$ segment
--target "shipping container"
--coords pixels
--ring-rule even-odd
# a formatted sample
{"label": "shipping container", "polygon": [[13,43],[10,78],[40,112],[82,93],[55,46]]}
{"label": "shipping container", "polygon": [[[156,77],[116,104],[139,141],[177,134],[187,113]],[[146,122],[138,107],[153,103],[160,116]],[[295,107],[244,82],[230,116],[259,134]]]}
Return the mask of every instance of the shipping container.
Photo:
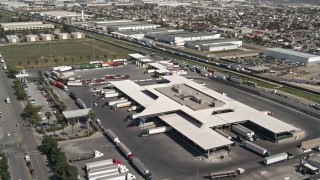
{"label": "shipping container", "polygon": [[79,98],[75,100],[77,101],[76,102],[81,109],[85,109],[86,107],[85,103]]}
{"label": "shipping container", "polygon": [[282,153],[278,154],[267,157],[264,159],[264,163],[265,165],[269,165],[277,162],[284,161],[288,159],[288,154],[286,153]]}
{"label": "shipping container", "polygon": [[88,163],[86,165],[87,172],[88,171],[98,168],[98,167],[111,165],[113,164],[113,160],[112,159],[109,159],[105,160],[96,162]]}
{"label": "shipping container", "polygon": [[121,103],[128,102],[128,99],[122,98],[123,99],[113,100],[115,101],[110,101],[108,102],[108,106],[112,106],[116,104]]}
{"label": "shipping container", "polygon": [[157,134],[166,132],[171,131],[171,127],[162,126],[160,127],[156,127],[144,130],[139,136],[142,137],[148,136],[153,134]]}
{"label": "shipping container", "polygon": [[264,148],[257,145],[253,143],[248,141],[244,141],[244,147],[245,147],[253,151],[254,152],[255,152],[266,157],[271,156],[271,153]]}
{"label": "shipping container", "polygon": [[68,81],[67,84],[69,86],[76,86],[80,87],[84,85],[83,84],[81,81]]}
{"label": "shipping container", "polygon": [[120,93],[116,92],[118,93],[105,93],[104,96],[106,98],[111,98],[121,96],[124,94]]}

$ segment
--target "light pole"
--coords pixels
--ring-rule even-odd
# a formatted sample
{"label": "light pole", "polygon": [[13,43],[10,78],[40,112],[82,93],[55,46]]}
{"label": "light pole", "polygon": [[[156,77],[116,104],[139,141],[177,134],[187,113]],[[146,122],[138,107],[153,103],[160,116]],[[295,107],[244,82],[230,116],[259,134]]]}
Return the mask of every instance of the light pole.
{"label": "light pole", "polygon": [[198,180],[199,172],[199,161],[201,161],[201,157],[200,156],[196,156],[198,157],[195,157],[196,163],[197,161],[197,175],[196,179]]}

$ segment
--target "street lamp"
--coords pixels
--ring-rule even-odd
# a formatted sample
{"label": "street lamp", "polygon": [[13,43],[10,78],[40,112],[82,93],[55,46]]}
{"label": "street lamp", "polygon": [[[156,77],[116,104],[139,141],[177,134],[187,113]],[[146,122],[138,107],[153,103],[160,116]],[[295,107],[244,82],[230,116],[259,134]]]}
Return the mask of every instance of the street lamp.
{"label": "street lamp", "polygon": [[196,176],[197,180],[198,180],[199,172],[199,161],[201,161],[201,156],[197,156],[196,158],[195,156],[196,163],[197,161],[197,178]]}

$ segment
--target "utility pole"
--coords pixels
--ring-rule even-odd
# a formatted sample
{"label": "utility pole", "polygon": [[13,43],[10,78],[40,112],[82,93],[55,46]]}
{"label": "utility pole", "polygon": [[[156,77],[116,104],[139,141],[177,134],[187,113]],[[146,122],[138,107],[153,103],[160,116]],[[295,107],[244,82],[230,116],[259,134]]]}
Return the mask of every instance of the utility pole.
{"label": "utility pole", "polygon": [[197,175],[196,179],[198,180],[199,178],[198,179],[199,175],[199,161],[201,161],[201,157],[200,156],[196,156],[198,157],[195,157],[195,159],[197,163]]}

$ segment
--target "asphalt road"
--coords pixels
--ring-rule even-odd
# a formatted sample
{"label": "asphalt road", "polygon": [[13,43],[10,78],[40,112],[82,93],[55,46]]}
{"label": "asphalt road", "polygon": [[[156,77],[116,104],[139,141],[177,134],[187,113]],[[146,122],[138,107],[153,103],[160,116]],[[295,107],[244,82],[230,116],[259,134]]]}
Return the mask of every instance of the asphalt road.
{"label": "asphalt road", "polygon": [[[0,73],[0,80],[1,84],[0,89],[0,105],[2,112],[3,119],[1,120],[2,130],[3,135],[1,139],[2,147],[8,157],[11,176],[11,179],[16,180],[20,179],[24,180],[31,179],[49,179],[50,175],[48,174],[48,170],[42,154],[38,150],[39,141],[36,141],[37,136],[36,138],[31,127],[21,125],[28,123],[20,117],[23,110],[23,103],[16,100],[12,86],[11,80],[6,77],[6,74],[1,68]],[[24,154],[29,154],[31,159],[32,169],[35,169],[36,175],[32,177],[29,171],[31,168],[28,168],[24,159]],[[11,100],[11,104],[6,104],[4,100],[6,96],[9,96]],[[9,131],[10,136],[6,135]]]}
{"label": "asphalt road", "polygon": [[[112,110],[100,107],[107,101],[97,100],[94,96],[93,103],[97,102],[98,106],[93,108],[97,113],[97,117],[101,120],[104,127],[110,128],[119,136],[120,140],[126,144],[132,151],[134,155],[138,157],[150,168],[156,179],[196,179],[196,170],[197,164],[194,158],[200,154],[197,151],[178,137],[171,133],[155,135],[145,138],[137,137],[142,130],[138,128],[134,122],[125,122],[124,119],[129,113],[124,109]],[[202,78],[198,81],[195,77],[194,81],[203,82],[211,89],[219,91],[221,90],[227,93],[229,97],[260,110],[268,110],[273,112],[275,117],[283,121],[291,124],[301,129],[306,130],[307,136],[303,139],[292,142],[280,144],[275,144],[265,140],[261,140],[256,143],[268,149],[274,154],[282,152],[290,152],[297,155],[302,153],[297,147],[303,140],[318,137],[320,128],[320,124],[319,120],[310,116],[265,99],[253,95],[229,86],[207,79]],[[233,147],[229,157],[225,160],[217,162],[204,159],[198,163],[199,173],[202,177],[215,170],[230,169],[242,167],[249,171],[254,171],[259,168],[265,167],[260,164],[263,158],[246,150],[240,146]],[[78,93],[79,95],[87,104],[90,104],[89,88],[85,87],[81,88],[70,88]],[[141,74],[131,68],[130,73],[132,74],[131,79],[135,79],[134,74]],[[154,82],[146,82],[145,85],[149,84]],[[95,73],[90,72],[92,77]]]}

